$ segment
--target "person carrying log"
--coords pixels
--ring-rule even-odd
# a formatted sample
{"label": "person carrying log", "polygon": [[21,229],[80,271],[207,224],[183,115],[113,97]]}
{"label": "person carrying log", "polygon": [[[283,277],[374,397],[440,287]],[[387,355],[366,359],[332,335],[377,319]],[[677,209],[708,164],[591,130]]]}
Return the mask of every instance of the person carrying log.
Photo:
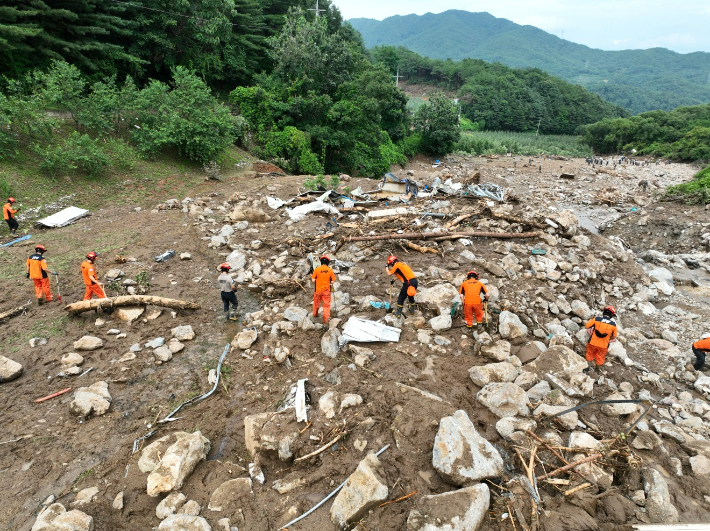
{"label": "person carrying log", "polygon": [[313,317],[317,317],[320,305],[323,304],[323,322],[326,323],[330,320],[331,298],[331,284],[336,281],[336,277],[332,269],[329,267],[330,259],[325,255],[320,258],[321,266],[317,267],[314,271],[311,279],[315,286],[313,302]]}
{"label": "person carrying log", "polygon": [[[397,301],[397,309],[394,311],[396,316],[401,318],[405,299],[409,300],[409,313],[413,314],[416,310],[415,296],[417,291],[418,282],[411,268],[403,262],[399,262],[396,256],[390,255],[387,260],[386,269],[387,276],[394,275],[402,281],[402,286]],[[391,285],[395,282],[394,278],[390,280]]]}
{"label": "person carrying log", "polygon": [[604,364],[610,343],[616,340],[618,334],[616,322],[613,319],[616,315],[615,307],[608,306],[603,309],[602,316],[590,319],[585,325],[589,338],[587,345],[586,356],[588,362],[595,362],[598,367]]}
{"label": "person carrying log", "polygon": [[468,328],[473,328],[473,316],[475,315],[478,328],[482,324],[484,316],[483,302],[487,300],[488,296],[488,291],[484,284],[479,281],[479,274],[475,271],[469,271],[467,274],[467,279],[461,284],[459,292],[464,311],[464,318]]}
{"label": "person carrying log", "polygon": [[32,279],[34,284],[37,304],[41,305],[45,302],[51,302],[53,298],[50,287],[50,282],[48,273],[57,274],[48,270],[47,262],[43,255],[47,251],[46,247],[40,244],[35,247],[35,253],[29,256],[26,262],[27,272],[27,278]]}
{"label": "person carrying log", "polygon": [[[218,277],[218,283],[220,287],[221,295],[226,319],[234,321],[238,320],[237,314],[238,302],[236,294],[237,289],[237,285],[229,274],[231,267],[228,263],[224,262],[219,267],[221,273]],[[230,302],[233,310],[230,313]]]}
{"label": "person carrying log", "polygon": [[102,286],[98,279],[98,273],[96,269],[95,262],[99,255],[98,253],[91,251],[86,256],[87,260],[81,263],[81,270],[83,279],[86,286],[86,290],[83,299],[85,301],[90,300],[94,294],[100,299],[106,298],[106,296]]}
{"label": "person carrying log", "polygon": [[16,235],[16,232],[19,227],[19,224],[14,216],[19,210],[19,206],[17,209],[13,209],[13,206],[16,201],[16,199],[12,197],[9,197],[6,204],[3,207],[3,217],[10,229],[11,235]]}
{"label": "person carrying log", "polygon": [[705,337],[695,342],[692,346],[692,351],[696,357],[696,361],[693,366],[695,370],[701,370],[705,363],[705,359],[708,352],[710,352],[710,337]]}

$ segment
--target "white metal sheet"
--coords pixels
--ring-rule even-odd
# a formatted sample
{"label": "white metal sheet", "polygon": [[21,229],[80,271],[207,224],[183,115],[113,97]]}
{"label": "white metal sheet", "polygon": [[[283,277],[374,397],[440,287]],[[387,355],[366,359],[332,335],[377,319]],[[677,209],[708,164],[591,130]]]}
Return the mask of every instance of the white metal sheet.
{"label": "white metal sheet", "polygon": [[63,227],[75,222],[79,219],[89,215],[89,211],[72,206],[67,208],[48,217],[42,219],[37,222],[42,225],[53,228]]}
{"label": "white metal sheet", "polygon": [[399,342],[401,330],[378,322],[358,318],[353,316],[347,322],[339,339],[340,347],[350,342]]}

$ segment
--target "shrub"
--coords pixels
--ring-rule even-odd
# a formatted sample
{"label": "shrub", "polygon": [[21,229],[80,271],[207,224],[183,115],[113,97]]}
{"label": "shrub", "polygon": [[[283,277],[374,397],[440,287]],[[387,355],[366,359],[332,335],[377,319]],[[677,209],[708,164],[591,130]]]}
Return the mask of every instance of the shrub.
{"label": "shrub", "polygon": [[110,164],[110,160],[97,140],[92,140],[88,135],[74,132],[61,144],[45,147],[37,147],[36,150],[42,159],[40,163],[40,169],[51,176],[65,175],[76,172],[92,177],[100,176]]}
{"label": "shrub", "polygon": [[706,204],[710,203],[710,165],[696,174],[692,180],[686,183],[681,184],[668,187],[666,191],[666,196],[670,198],[681,196],[689,203],[694,204]]}
{"label": "shrub", "polygon": [[259,156],[281,164],[289,173],[296,173],[316,175],[324,173],[324,168],[311,148],[310,137],[305,133],[292,126],[288,126],[282,131],[272,131],[265,135],[265,141],[263,147],[256,149]]}

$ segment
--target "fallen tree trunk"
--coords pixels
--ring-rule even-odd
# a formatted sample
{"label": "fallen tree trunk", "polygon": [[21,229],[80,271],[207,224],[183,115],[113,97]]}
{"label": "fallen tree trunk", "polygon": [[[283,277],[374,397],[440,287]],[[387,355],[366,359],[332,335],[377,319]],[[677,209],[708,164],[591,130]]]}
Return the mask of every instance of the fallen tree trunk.
{"label": "fallen tree trunk", "polygon": [[540,231],[535,232],[515,233],[480,232],[456,232],[452,233],[444,232],[418,233],[405,233],[399,234],[395,233],[383,235],[369,236],[356,236],[346,237],[342,243],[361,241],[394,240],[400,239],[413,240],[425,240],[429,239],[435,241],[472,237],[495,238],[509,239],[518,238],[530,238],[542,236]]}
{"label": "fallen tree trunk", "polygon": [[30,303],[25,305],[21,306],[8,310],[4,312],[0,313],[0,323],[8,319],[23,313],[32,305]]}
{"label": "fallen tree trunk", "polygon": [[63,308],[72,314],[77,314],[92,310],[106,310],[117,307],[144,305],[153,305],[173,309],[184,310],[182,309],[195,310],[200,309],[199,305],[195,303],[184,301],[154,296],[142,295],[130,295],[99,299],[94,299],[86,301],[82,301],[67,305]]}
{"label": "fallen tree trunk", "polygon": [[428,253],[437,254],[441,253],[438,250],[431,248],[423,246],[420,246],[411,242],[405,240],[404,245],[405,247],[418,251],[422,253]]}

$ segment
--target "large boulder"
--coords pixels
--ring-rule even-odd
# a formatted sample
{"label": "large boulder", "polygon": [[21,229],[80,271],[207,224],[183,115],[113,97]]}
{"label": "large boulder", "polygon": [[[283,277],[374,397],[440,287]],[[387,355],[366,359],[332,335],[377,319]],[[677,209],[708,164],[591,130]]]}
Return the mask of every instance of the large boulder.
{"label": "large boulder", "polygon": [[22,374],[23,370],[23,366],[19,363],[0,355],[0,383],[3,383],[11,381],[17,378]]}
{"label": "large boulder", "polygon": [[243,500],[249,500],[253,494],[252,489],[252,480],[249,478],[237,478],[225,482],[214,491],[210,498],[208,508],[213,511],[217,512],[226,511],[235,511],[243,504]]}
{"label": "large boulder", "polygon": [[172,328],[171,333],[173,338],[179,341],[188,341],[194,339],[195,335],[191,325],[183,325]]}
{"label": "large boulder", "polygon": [[251,347],[256,341],[258,337],[258,333],[256,329],[248,329],[242,331],[235,337],[231,343],[232,347],[235,347],[240,349],[245,350]]}
{"label": "large boulder", "polygon": [[528,330],[527,326],[523,324],[516,314],[504,310],[500,315],[499,320],[499,332],[502,338],[507,339],[512,339],[524,336],[528,334]]}
{"label": "large boulder", "polygon": [[87,417],[92,414],[98,416],[104,414],[109,408],[112,398],[108,390],[108,384],[104,381],[99,381],[88,387],[82,387],[77,390],[70,405],[70,411],[75,415],[82,417]]}
{"label": "large boulder", "polygon": [[511,355],[511,344],[507,341],[503,340],[499,340],[494,343],[481,347],[481,355],[487,357],[492,358],[498,361],[503,361]]}
{"label": "large boulder", "polygon": [[322,353],[327,357],[332,358],[336,358],[339,350],[339,340],[341,333],[336,327],[327,331],[322,337],[321,341],[321,345]]}
{"label": "large boulder", "polygon": [[577,316],[586,321],[593,316],[593,312],[589,307],[586,302],[577,299],[572,301],[571,306],[571,311]]}
{"label": "large boulder", "polygon": [[646,493],[646,512],[652,523],[672,523],[680,521],[678,511],[671,502],[668,486],[661,473],[651,467],[643,469],[642,474],[644,481],[644,489]]}
{"label": "large boulder", "polygon": [[74,350],[84,351],[88,351],[95,350],[99,348],[103,347],[104,343],[102,339],[92,336],[84,336],[78,340],[74,342]]}
{"label": "large boulder", "polygon": [[228,263],[233,271],[238,271],[244,268],[246,264],[247,257],[242,251],[238,250],[234,250],[226,257],[225,262]]}
{"label": "large boulder", "polygon": [[384,471],[378,458],[374,454],[370,454],[359,463],[356,470],[348,479],[342,489],[336,497],[330,511],[331,520],[339,530],[352,523],[361,519],[367,512],[387,499],[389,491],[384,478]]}
{"label": "large boulder", "polygon": [[145,310],[145,306],[137,305],[138,306],[133,306],[117,307],[114,312],[113,315],[120,320],[128,322],[133,322],[144,314]]}
{"label": "large boulder", "polygon": [[482,366],[475,366],[469,369],[469,376],[473,383],[479,387],[483,387],[489,383],[494,382],[512,382],[517,378],[520,373],[520,369],[508,362],[504,361],[503,362],[490,364]]}
{"label": "large boulder", "polygon": [[309,310],[299,307],[293,306],[286,309],[283,314],[283,319],[292,322],[301,323],[303,319],[307,318],[309,314]]}
{"label": "large boulder", "polygon": [[520,387],[512,383],[489,383],[482,388],[476,395],[477,400],[494,414],[499,417],[510,417],[520,415],[527,416],[529,412],[526,392]]}
{"label": "large boulder", "polygon": [[167,449],[159,464],[149,475],[147,481],[147,492],[149,496],[154,497],[164,492],[168,492],[181,487],[186,477],[190,475],[198,463],[205,459],[210,449],[210,441],[198,431],[181,438]]}
{"label": "large boulder", "polygon": [[541,354],[532,362],[525,366],[525,371],[536,372],[541,374],[548,373],[556,374],[563,373],[568,376],[579,374],[588,366],[586,360],[571,349],[563,345],[556,345],[551,347]]}
{"label": "large boulder", "polygon": [[175,514],[168,517],[160,523],[157,529],[160,531],[212,531],[212,529],[208,522],[202,517],[183,514]]}
{"label": "large boulder", "polygon": [[440,331],[449,330],[452,326],[452,318],[450,313],[442,313],[442,314],[431,319],[430,318],[429,324],[433,331]]}
{"label": "large boulder", "polygon": [[93,531],[94,527],[92,517],[78,510],[67,511],[63,505],[58,503],[54,503],[44,509],[39,513],[31,531]]}
{"label": "large boulder", "polygon": [[[570,408],[569,406],[556,406],[548,404],[542,404],[537,407],[533,413],[536,416],[542,416],[546,417],[556,415]],[[578,425],[578,416],[577,411],[572,411],[572,412],[557,416],[557,420],[565,427],[570,430],[576,429]]]}
{"label": "large boulder", "polygon": [[460,300],[458,290],[451,284],[447,283],[443,283],[427,288],[420,288],[417,293],[415,299],[417,303],[425,305],[431,309],[436,311],[439,315],[449,314],[454,303]]}
{"label": "large boulder", "polygon": [[261,209],[242,205],[237,205],[229,215],[229,218],[233,221],[247,221],[251,223],[266,222],[270,220],[269,215]]}
{"label": "large boulder", "polygon": [[457,486],[470,485],[483,479],[499,476],[503,471],[503,460],[497,450],[484,438],[478,433],[465,411],[459,410],[451,416],[442,418],[439,425],[439,429],[435,438],[432,463],[437,472],[445,482]]}
{"label": "large boulder", "polygon": [[473,486],[437,495],[425,496],[418,500],[416,509],[411,510],[407,520],[407,531],[479,531],[487,515],[490,503],[490,492],[487,484],[479,484]]}
{"label": "large boulder", "polygon": [[548,215],[559,227],[564,235],[569,236],[574,236],[578,231],[578,219],[574,213],[570,210],[567,209]]}

